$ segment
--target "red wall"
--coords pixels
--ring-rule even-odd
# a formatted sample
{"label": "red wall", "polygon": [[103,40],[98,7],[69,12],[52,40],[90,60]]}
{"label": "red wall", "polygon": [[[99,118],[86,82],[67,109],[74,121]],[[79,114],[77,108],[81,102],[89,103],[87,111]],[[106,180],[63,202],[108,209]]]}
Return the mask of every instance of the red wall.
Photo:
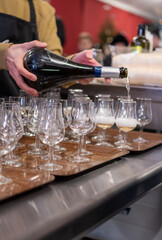
{"label": "red wall", "polygon": [[131,41],[133,37],[137,34],[137,28],[139,23],[149,22],[149,21],[139,16],[137,16],[128,12],[111,6],[103,3],[96,0],[51,0],[51,4],[55,7],[57,13],[63,20],[65,25],[67,42],[64,47],[64,52],[68,54],[73,54],[71,53],[77,52],[77,40],[78,34],[82,31],[87,31],[91,33],[95,42],[99,41],[98,37],[101,27],[107,18],[112,19],[117,30],[125,34],[127,38]]}

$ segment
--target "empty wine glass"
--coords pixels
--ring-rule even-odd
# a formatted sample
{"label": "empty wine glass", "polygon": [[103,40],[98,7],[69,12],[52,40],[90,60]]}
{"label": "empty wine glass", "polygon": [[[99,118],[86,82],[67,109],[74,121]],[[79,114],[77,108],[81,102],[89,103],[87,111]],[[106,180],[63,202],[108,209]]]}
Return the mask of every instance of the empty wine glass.
{"label": "empty wine glass", "polygon": [[42,155],[47,153],[44,149],[43,151],[40,147],[40,144],[38,136],[38,128],[40,123],[40,119],[42,115],[42,110],[46,107],[47,101],[48,103],[47,99],[43,98],[36,98],[34,97],[30,99],[29,109],[28,114],[27,126],[31,132],[33,132],[35,135],[35,148],[26,152],[29,154],[38,155]]}
{"label": "empty wine glass", "polygon": [[107,129],[111,128],[114,125],[115,121],[114,104],[114,100],[111,98],[100,98],[102,99],[98,99],[96,114],[96,125],[104,131],[102,131],[103,137],[103,138],[101,142],[96,144],[97,145],[107,146],[110,147],[114,147],[114,146],[106,141],[106,133]]}
{"label": "empty wine glass", "polygon": [[77,155],[70,158],[68,160],[73,162],[80,163],[86,162],[90,161],[90,159],[81,155],[82,151],[82,143],[81,138],[82,140],[82,135],[86,135],[91,128],[93,124],[90,113],[90,100],[85,98],[77,97],[77,98],[73,100],[71,112],[70,121],[69,125],[72,130],[76,133],[78,134],[79,141],[78,142],[78,150]]}
{"label": "empty wine glass", "polygon": [[145,143],[149,141],[149,140],[144,139],[142,136],[143,131],[143,127],[147,125],[151,122],[152,118],[152,110],[151,99],[149,98],[138,98],[136,99],[137,105],[137,116],[138,124],[140,127],[140,133],[138,138],[133,140],[134,142],[141,143]]}
{"label": "empty wine glass", "polygon": [[[96,116],[95,111],[94,102],[90,101],[90,113],[92,121],[92,127],[90,129],[87,133],[87,134],[91,133],[95,130],[96,126]],[[86,150],[86,146],[87,140],[86,142],[86,137],[84,134],[82,137],[82,148],[81,155],[84,156],[88,156],[93,155],[93,152]]]}
{"label": "empty wine glass", "polygon": [[116,124],[119,129],[121,129],[121,130],[124,134],[123,142],[121,142],[121,144],[117,146],[117,148],[122,149],[132,149],[132,147],[128,145],[127,140],[127,133],[131,131],[136,127],[137,123],[136,106],[136,102],[131,100],[121,100],[119,103],[118,109],[116,115]]}
{"label": "empty wine glass", "polygon": [[[15,102],[19,103],[20,108],[20,112],[22,120],[23,125],[25,128],[27,121],[27,114],[26,107],[25,102],[26,104],[26,100],[25,96],[9,96],[9,102]],[[25,145],[25,144],[18,142],[16,146],[17,147],[24,147]]]}
{"label": "empty wine glass", "polygon": [[[4,105],[5,108],[10,110],[12,108],[13,115],[12,113],[14,128],[15,126],[15,140],[17,144],[22,137],[24,132],[23,123],[20,111],[20,104],[17,102],[5,102]],[[9,154],[3,157],[3,164],[7,165],[11,165],[17,167],[23,165],[20,163],[15,163],[21,160],[21,157],[12,153],[14,152],[12,150]]]}
{"label": "empty wine glass", "polygon": [[44,118],[41,118],[41,120],[40,125],[38,131],[38,135],[41,141],[49,146],[48,158],[48,162],[39,166],[39,169],[47,170],[48,171],[59,170],[63,167],[61,165],[54,163],[56,162],[53,161],[58,160],[54,158],[53,150],[53,146],[61,142],[64,138],[65,132],[64,125],[64,121],[62,115],[62,105],[58,103],[55,104],[49,104],[45,110],[45,114]]}
{"label": "empty wine glass", "polygon": [[[62,105],[62,116],[63,116],[65,131],[66,129],[69,125],[69,116],[68,111],[67,100],[65,99],[61,99],[61,101],[60,101]],[[59,145],[55,145],[55,151],[62,152],[67,150],[66,148],[62,147]],[[67,136],[65,139],[64,137],[64,140],[68,140]],[[65,133],[66,135],[66,130]]]}

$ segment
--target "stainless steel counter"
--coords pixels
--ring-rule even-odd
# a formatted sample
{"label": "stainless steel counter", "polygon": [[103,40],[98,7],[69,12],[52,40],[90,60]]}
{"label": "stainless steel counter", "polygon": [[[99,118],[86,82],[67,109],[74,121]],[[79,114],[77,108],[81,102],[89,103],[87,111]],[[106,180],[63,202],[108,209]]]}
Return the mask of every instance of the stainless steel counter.
{"label": "stainless steel counter", "polygon": [[66,178],[59,177],[52,183],[12,199],[0,203],[0,240],[36,240],[40,239],[67,240],[79,239],[84,235],[106,220],[110,218],[114,215],[133,202],[140,198],[146,193],[162,182],[162,146],[161,145],[148,151],[140,153],[132,153],[123,158],[97,168],[74,177]]}

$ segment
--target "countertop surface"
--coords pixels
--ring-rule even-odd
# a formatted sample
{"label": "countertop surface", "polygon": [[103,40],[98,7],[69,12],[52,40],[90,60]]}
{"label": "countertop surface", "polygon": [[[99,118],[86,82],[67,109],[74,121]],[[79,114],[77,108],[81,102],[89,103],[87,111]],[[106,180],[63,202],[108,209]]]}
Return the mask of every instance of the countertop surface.
{"label": "countertop surface", "polygon": [[2,202],[0,204],[0,240],[29,240],[45,239],[66,240],[79,239],[91,230],[123,209],[162,182],[162,144],[158,146],[146,151],[137,153],[133,152],[126,156],[111,163],[105,164],[99,167],[72,177],[56,177],[55,181],[51,183],[34,190]]}

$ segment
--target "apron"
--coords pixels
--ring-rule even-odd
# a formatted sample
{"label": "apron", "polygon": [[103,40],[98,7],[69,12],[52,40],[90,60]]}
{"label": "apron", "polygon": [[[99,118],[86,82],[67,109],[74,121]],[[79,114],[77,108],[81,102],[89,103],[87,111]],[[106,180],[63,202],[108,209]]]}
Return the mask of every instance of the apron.
{"label": "apron", "polygon": [[[34,40],[38,40],[38,37],[36,23],[36,19],[34,7],[32,0],[29,0],[30,10],[30,22],[28,22],[19,18],[6,14],[0,13],[0,42],[11,42],[15,44],[18,44],[31,41]],[[19,94],[19,88],[16,83],[7,70],[0,70],[0,97],[13,96],[18,96]]]}

